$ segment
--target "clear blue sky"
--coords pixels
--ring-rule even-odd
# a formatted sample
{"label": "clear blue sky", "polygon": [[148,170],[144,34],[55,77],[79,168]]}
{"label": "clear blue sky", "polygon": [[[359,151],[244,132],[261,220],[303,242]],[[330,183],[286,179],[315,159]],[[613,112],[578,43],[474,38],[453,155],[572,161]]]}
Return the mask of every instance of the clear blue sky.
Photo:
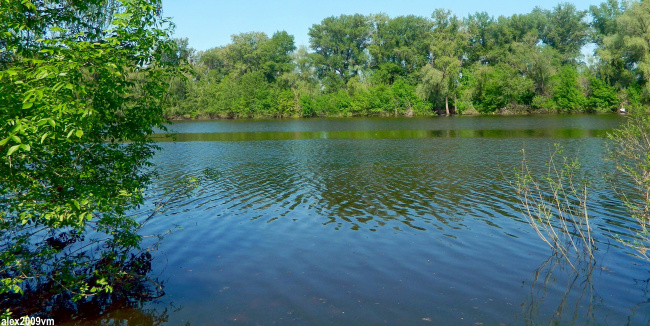
{"label": "clear blue sky", "polygon": [[[565,1],[518,1],[514,0],[500,1],[478,0],[332,0],[311,1],[299,0],[236,0],[232,1],[210,0],[163,0],[164,16],[172,17],[176,27],[175,37],[187,37],[191,46],[199,51],[230,43],[230,35],[254,31],[266,32],[269,36],[282,29],[294,36],[296,45],[309,45],[308,30],[314,24],[320,23],[324,18],[344,14],[368,14],[385,13],[392,17],[403,15],[413,15],[429,17],[436,8],[448,9],[461,18],[471,13],[484,11],[493,16],[527,13],[537,6],[548,10]],[[605,0],[576,0],[571,2],[580,10],[586,10],[592,4],[599,4]]]}

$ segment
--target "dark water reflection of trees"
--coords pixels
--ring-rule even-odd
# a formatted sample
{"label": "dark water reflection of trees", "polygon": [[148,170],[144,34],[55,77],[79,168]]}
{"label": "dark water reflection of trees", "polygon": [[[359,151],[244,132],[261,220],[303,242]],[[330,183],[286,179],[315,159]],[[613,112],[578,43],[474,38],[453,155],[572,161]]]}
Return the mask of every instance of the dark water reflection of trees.
{"label": "dark water reflection of trees", "polygon": [[[565,259],[557,255],[553,255],[543,262],[522,285],[529,293],[522,305],[522,317],[526,325],[601,325],[602,321],[608,319],[607,299],[601,293],[597,278],[599,273],[613,273],[610,269],[604,266],[593,259],[586,259],[574,262],[576,269],[572,268]],[[643,280],[634,280],[634,287],[631,291],[641,291],[646,301],[641,301],[628,309],[628,315],[626,325],[634,325],[650,323],[648,312],[650,305],[650,278]]]}

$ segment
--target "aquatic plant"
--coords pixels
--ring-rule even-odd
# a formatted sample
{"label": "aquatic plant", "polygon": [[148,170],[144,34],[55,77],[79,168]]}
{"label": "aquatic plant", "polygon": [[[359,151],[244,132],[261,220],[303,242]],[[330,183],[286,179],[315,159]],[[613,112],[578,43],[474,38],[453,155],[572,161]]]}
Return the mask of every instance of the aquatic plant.
{"label": "aquatic plant", "polygon": [[[586,181],[579,177],[580,165],[578,160],[561,156],[562,152],[562,147],[556,144],[555,149],[550,156],[545,173],[539,177],[534,175],[530,169],[525,156],[525,150],[521,150],[523,158],[521,166],[517,172],[517,177],[514,186],[521,204],[521,211],[537,234],[556,254],[567,261],[574,271],[578,271],[576,262],[585,260],[590,261],[594,259],[595,242],[592,235],[587,206],[588,200],[588,190]],[[556,162],[559,155],[560,162]]]}

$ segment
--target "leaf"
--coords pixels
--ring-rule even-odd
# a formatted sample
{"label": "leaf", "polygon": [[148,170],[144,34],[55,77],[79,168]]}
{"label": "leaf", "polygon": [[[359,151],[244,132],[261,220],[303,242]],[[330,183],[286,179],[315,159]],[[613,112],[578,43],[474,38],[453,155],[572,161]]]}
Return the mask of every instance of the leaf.
{"label": "leaf", "polygon": [[55,92],[60,90],[64,85],[64,83],[62,82],[58,82],[60,83],[55,84],[52,89],[55,91]]}
{"label": "leaf", "polygon": [[47,136],[48,136],[49,133],[45,132],[47,133],[44,133],[41,137],[41,142],[40,140],[41,144],[42,144]]}
{"label": "leaf", "polygon": [[30,151],[31,149],[30,145],[28,144],[22,144],[21,143],[20,148],[26,151]]}
{"label": "leaf", "polygon": [[15,151],[19,149],[20,145],[15,145],[11,147],[8,152],[7,155],[8,156],[12,155]]}
{"label": "leaf", "polygon": [[22,109],[28,109],[32,107],[34,103],[32,102],[26,102],[24,103],[23,104]]}
{"label": "leaf", "polygon": [[82,137],[84,133],[83,130],[77,130],[75,133],[75,135],[79,138],[81,138]]}
{"label": "leaf", "polygon": [[8,137],[0,141],[0,146],[4,146],[9,140],[10,138]]}

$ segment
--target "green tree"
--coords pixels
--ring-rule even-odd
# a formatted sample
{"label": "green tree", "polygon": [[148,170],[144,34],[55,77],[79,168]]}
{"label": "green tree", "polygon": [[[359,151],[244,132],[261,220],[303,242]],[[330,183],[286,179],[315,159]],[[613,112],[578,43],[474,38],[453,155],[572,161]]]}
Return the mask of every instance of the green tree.
{"label": "green tree", "polygon": [[[288,110],[289,103],[286,90],[291,89],[294,93],[292,105],[297,105],[300,95],[299,90],[309,86],[308,78],[302,78],[295,70],[293,55],[295,48],[293,36],[281,30],[269,38],[265,33],[257,32],[243,33],[232,36],[232,43],[222,47],[214,48],[198,54],[198,60],[194,60],[193,87],[187,87],[186,100],[178,100],[177,110],[167,110],[183,117],[206,116],[216,118],[249,117],[273,117],[284,116],[294,109]],[[282,108],[274,106],[281,102]]]}
{"label": "green tree", "polygon": [[591,40],[601,47],[604,43],[604,37],[615,34],[617,30],[617,25],[616,20],[627,8],[628,1],[608,0],[602,3],[598,6],[594,5],[590,5],[589,12],[592,17],[591,28],[592,26],[592,31]]}
{"label": "green tree", "polygon": [[247,73],[259,71],[263,73],[269,82],[273,82],[283,73],[291,71],[293,67],[291,64],[291,54],[295,49],[294,41],[292,36],[283,31],[277,32],[270,38],[264,33],[260,32],[240,33],[242,34],[232,35],[232,43],[222,48],[218,48],[207,51],[203,55],[201,60],[211,69],[218,71],[217,78],[221,78],[226,75],[230,75],[235,78],[240,77]]}
{"label": "green tree", "polygon": [[490,51],[490,47],[493,45],[491,41],[492,39],[490,34],[494,28],[495,24],[494,18],[489,16],[486,12],[480,12],[469,16],[465,19],[463,24],[466,26],[468,34],[468,59],[469,63],[477,63],[475,62],[487,63],[487,56]]}
{"label": "green tree", "polygon": [[432,14],[433,24],[433,29],[430,39],[430,49],[432,61],[430,64],[422,68],[422,81],[419,87],[419,93],[426,97],[430,97],[436,95],[444,99],[445,111],[446,115],[450,115],[449,104],[449,97],[453,95],[455,100],[455,92],[458,87],[458,83],[460,78],[460,73],[463,62],[465,48],[468,40],[468,36],[462,28],[461,21],[447,10],[438,9]]}
{"label": "green tree", "polygon": [[332,90],[347,84],[349,79],[359,74],[359,72],[367,68],[368,55],[366,50],[370,44],[373,27],[371,20],[366,15],[342,15],[338,17],[327,17],[319,24],[314,24],[309,31],[311,49],[315,52],[315,65],[320,78],[330,80],[325,82]]}
{"label": "green tree", "polygon": [[609,63],[619,69],[615,69],[621,76],[625,76],[626,72],[630,74],[627,81],[622,81],[623,87],[628,87],[635,83],[642,85],[644,89],[646,98],[650,98],[650,83],[646,83],[650,76],[650,3],[646,1],[633,2],[624,13],[617,17],[616,22],[616,33],[604,38],[604,46],[598,53],[603,61]]}
{"label": "green tree", "polygon": [[[485,13],[476,13],[461,20],[447,10],[436,10],[430,18],[411,15],[392,18],[384,14],[370,15],[345,15],[329,17],[311,27],[309,32],[312,54],[305,48],[294,52],[293,37],[281,31],[270,37],[263,33],[252,32],[234,35],[230,44],[190,56],[190,60],[196,60],[191,82],[172,82],[170,90],[176,100],[168,112],[177,116],[194,117],[202,114],[215,117],[236,117],[301,115],[303,103],[308,106],[305,116],[319,115],[378,114],[407,114],[411,110],[392,109],[381,93],[379,103],[370,97],[378,90],[390,90],[395,82],[414,87],[419,98],[450,115],[453,107],[491,112],[505,108],[519,111],[554,107],[572,111],[609,111],[618,97],[621,105],[636,105],[650,100],[650,87],[647,82],[650,66],[647,28],[649,19],[647,2],[608,0],[599,6],[592,6],[589,11],[593,19],[588,24],[585,18],[587,13],[568,3],[562,3],[549,10],[537,8],[528,13],[494,18]],[[592,80],[585,75],[578,81],[568,70],[575,70],[581,50],[588,40],[598,45],[589,75],[599,80]],[[394,103],[408,103],[399,94],[406,96],[407,92],[393,92]],[[282,108],[270,108],[271,103],[281,103]],[[179,49],[188,45],[180,42]]]}
{"label": "green tree", "polygon": [[592,76],[589,79],[590,85],[589,94],[587,99],[587,103],[591,110],[598,112],[615,112],[618,108],[620,101],[618,97],[616,88],[609,85],[604,81]]}
{"label": "green tree", "polygon": [[489,25],[488,33],[484,42],[487,44],[487,58],[482,62],[494,65],[504,61],[510,54],[512,44],[523,43],[537,45],[539,38],[540,30],[544,29],[546,22],[546,17],[543,12],[536,8],[532,13],[520,15],[515,15],[508,17],[500,16],[494,23]]}
{"label": "green tree", "polygon": [[530,104],[532,97],[533,81],[520,75],[518,71],[508,65],[500,64],[494,67],[488,66],[481,66],[474,74],[474,105],[482,112],[493,112],[500,109],[523,104]]}
{"label": "green tree", "polygon": [[610,85],[619,88],[624,88],[628,87],[636,82],[636,76],[631,70],[631,63],[625,61],[623,38],[617,36],[619,29],[618,19],[628,8],[629,2],[625,1],[619,2],[616,0],[609,0],[598,6],[590,6],[590,12],[592,17],[591,28],[592,26],[591,38],[598,46],[596,53],[599,60],[597,67],[597,76],[605,81]]}
{"label": "green tree", "polygon": [[[306,46],[301,46],[297,51],[293,52],[291,56],[293,61],[293,72],[283,74],[278,81],[278,87],[284,89],[290,89],[292,93],[294,104],[297,110],[302,112],[303,109],[301,103],[309,100],[300,100],[305,96],[311,99],[311,97],[319,93],[319,81],[315,75],[315,69],[313,65],[313,55],[308,52]],[[301,113],[297,115],[301,116],[308,116],[312,113],[307,109],[308,113],[307,114]]]}
{"label": "green tree", "polygon": [[571,61],[575,60],[580,53],[580,49],[587,43],[588,38],[589,26],[584,20],[587,12],[577,10],[573,4],[567,3],[561,3],[550,11],[545,11],[547,19],[545,28],[541,30],[542,36],[542,41],[556,49],[559,53],[563,55],[565,60]]}
{"label": "green tree", "polygon": [[401,16],[391,19],[384,15],[376,15],[374,18],[376,32],[372,35],[372,43],[368,48],[369,52],[372,57],[372,66],[375,71],[382,75],[381,81],[386,83],[391,84],[399,77],[405,77],[411,73],[419,71],[429,60],[429,43],[426,36],[430,31],[432,26],[431,22],[423,17],[411,16]]}
{"label": "green tree", "polygon": [[143,203],[143,190],[151,181],[150,160],[157,148],[150,139],[155,127],[165,129],[162,112],[167,95],[167,81],[178,71],[170,60],[163,60],[163,54],[177,51],[175,43],[169,39],[168,22],[159,17],[161,2],[157,0],[83,1],[20,0],[0,2],[1,52],[4,56],[0,77],[0,269],[2,305],[9,303],[4,299],[18,300],[9,302],[13,309],[26,308],[30,302],[42,309],[70,300],[80,303],[128,293],[129,287],[145,280],[150,254],[138,252],[142,239],[138,232],[144,222],[128,213]]}
{"label": "green tree", "polygon": [[571,112],[575,112],[583,109],[586,103],[586,99],[578,82],[579,75],[575,67],[568,65],[563,67],[558,77],[558,83],[554,90],[553,99],[558,110]]}
{"label": "green tree", "polygon": [[188,77],[191,77],[191,71],[189,63],[194,60],[195,50],[189,46],[189,40],[186,38],[172,40],[176,43],[176,47],[175,51],[169,51],[169,53],[162,53],[162,58],[160,59],[170,65],[179,66],[183,66],[185,69],[185,74],[172,77],[169,81],[170,107],[178,107],[182,101],[186,100],[191,90],[192,85]]}
{"label": "green tree", "polygon": [[269,82],[276,81],[282,74],[290,72],[294,69],[292,54],[296,49],[293,36],[288,34],[286,31],[280,31],[275,33],[265,45],[261,48],[262,56],[262,70]]}

